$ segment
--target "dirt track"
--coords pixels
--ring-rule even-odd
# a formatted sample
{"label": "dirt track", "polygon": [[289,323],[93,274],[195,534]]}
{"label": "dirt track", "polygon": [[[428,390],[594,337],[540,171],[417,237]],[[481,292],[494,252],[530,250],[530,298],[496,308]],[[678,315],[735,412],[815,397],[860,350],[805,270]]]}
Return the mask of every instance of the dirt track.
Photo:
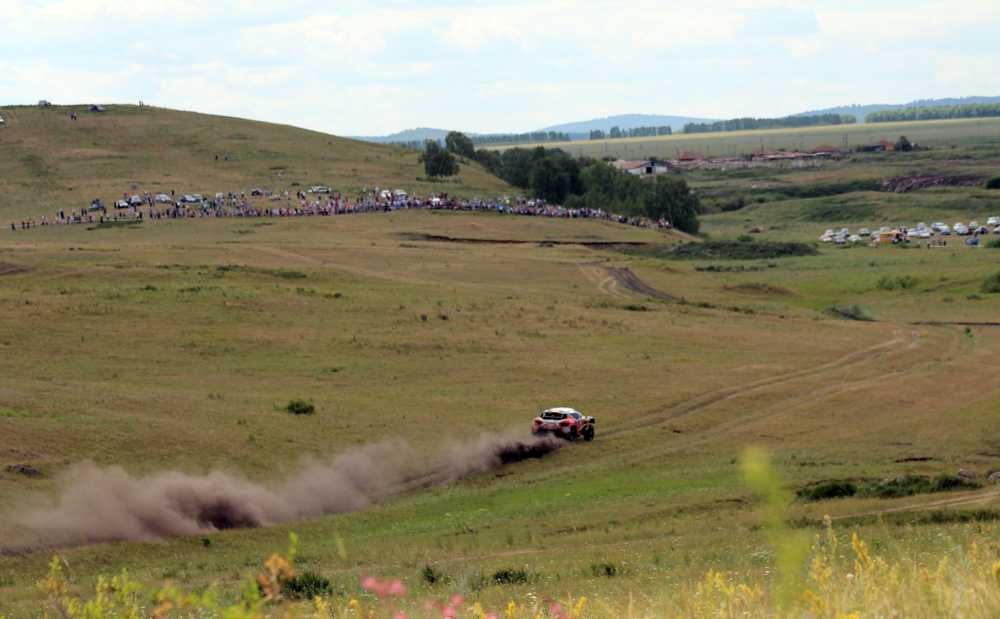
{"label": "dirt track", "polygon": [[606,266],[599,262],[580,264],[580,269],[591,282],[596,284],[600,291],[619,298],[629,298],[628,292],[652,298],[667,301],[676,301],[677,298],[653,288],[641,280],[627,268],[618,268]]}

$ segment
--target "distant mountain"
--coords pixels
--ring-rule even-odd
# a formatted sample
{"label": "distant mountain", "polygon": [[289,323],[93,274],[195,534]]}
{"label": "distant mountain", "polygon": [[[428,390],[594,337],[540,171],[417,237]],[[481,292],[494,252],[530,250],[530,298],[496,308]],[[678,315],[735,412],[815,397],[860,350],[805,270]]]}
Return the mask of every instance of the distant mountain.
{"label": "distant mountain", "polygon": [[[588,139],[590,130],[599,129],[606,132],[616,126],[623,130],[639,127],[654,126],[670,126],[674,133],[678,131],[688,122],[711,122],[715,119],[672,116],[636,114],[627,114],[592,120],[559,125],[536,130],[547,132],[551,131],[568,133],[571,140],[581,140]],[[348,136],[354,139],[379,143],[421,141],[432,139],[443,141],[450,130],[427,128],[415,128],[384,136]],[[465,133],[471,137],[492,134]],[[515,133],[530,133],[528,132],[511,132]]]}
{"label": "distant mountain", "polygon": [[858,123],[864,123],[864,117],[870,112],[884,110],[897,110],[915,107],[936,106],[950,106],[968,104],[996,103],[1000,102],[1000,97],[991,97],[972,96],[963,98],[928,99],[918,100],[904,104],[898,104],[852,105],[812,111],[795,114],[792,116],[811,116],[829,113],[844,114],[855,114]]}
{"label": "distant mountain", "polygon": [[579,122],[568,123],[544,128],[539,131],[555,131],[581,135],[581,139],[587,139],[590,131],[599,129],[606,132],[616,126],[623,130],[637,127],[658,126],[670,126],[674,132],[679,131],[685,124],[690,123],[712,122],[718,119],[711,119],[675,116],[636,114],[626,114]]}
{"label": "distant mountain", "polygon": [[442,142],[450,131],[446,130],[429,128],[416,128],[406,130],[386,136],[348,136],[354,139],[379,143],[419,141],[423,141],[429,139],[435,139]]}

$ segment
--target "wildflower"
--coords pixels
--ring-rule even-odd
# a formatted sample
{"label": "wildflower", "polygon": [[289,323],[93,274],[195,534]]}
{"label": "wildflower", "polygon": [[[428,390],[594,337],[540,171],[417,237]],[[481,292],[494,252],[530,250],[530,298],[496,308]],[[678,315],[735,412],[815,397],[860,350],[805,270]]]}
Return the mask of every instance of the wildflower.
{"label": "wildflower", "polygon": [[[515,602],[511,601],[508,606],[507,611],[506,609],[506,614],[509,619],[514,619],[516,615],[517,606]],[[994,575],[996,576],[998,568],[994,567]],[[996,564],[1000,566],[1000,563]]]}
{"label": "wildflower", "polygon": [[455,608],[451,606],[448,606],[443,609],[441,614],[443,619],[454,619],[456,616],[456,612]]}
{"label": "wildflower", "polygon": [[452,606],[460,606],[464,601],[464,596],[458,594],[454,594],[451,598],[450,602]]}
{"label": "wildflower", "polygon": [[407,615],[403,612],[399,612],[395,615],[394,619],[407,619]]}
{"label": "wildflower", "polygon": [[992,573],[994,578],[1000,583],[1000,560],[992,565]]}
{"label": "wildflower", "polygon": [[404,597],[406,594],[406,588],[399,579],[392,581],[388,588],[388,594],[398,597]]}
{"label": "wildflower", "polygon": [[356,599],[351,599],[349,603],[349,607],[353,607],[359,614],[363,613],[359,603]]}
{"label": "wildflower", "polygon": [[373,576],[369,576],[362,581],[362,585],[365,590],[374,590],[378,583],[377,579]]}

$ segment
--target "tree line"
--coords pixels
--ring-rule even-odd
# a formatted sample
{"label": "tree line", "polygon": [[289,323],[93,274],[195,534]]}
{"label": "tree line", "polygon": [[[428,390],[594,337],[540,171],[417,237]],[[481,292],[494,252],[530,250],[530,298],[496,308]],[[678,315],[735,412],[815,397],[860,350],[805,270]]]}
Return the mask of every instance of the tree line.
{"label": "tree line", "polygon": [[1000,116],[1000,102],[990,104],[964,104],[953,106],[927,106],[910,108],[899,110],[882,110],[870,112],[865,116],[865,123],[872,123],[910,121],[967,118],[975,118],[996,117]]}
{"label": "tree line", "polygon": [[689,123],[684,125],[683,133],[705,133],[784,128],[794,128],[848,124],[856,124],[856,117],[852,114],[823,114],[811,116],[792,116],[780,118],[740,118],[708,123]]}
{"label": "tree line", "polygon": [[477,161],[488,172],[521,189],[532,191],[536,197],[554,205],[562,205],[568,208],[591,208],[633,217],[644,217],[654,220],[666,219],[677,229],[694,234],[699,228],[700,201],[683,179],[669,175],[660,175],[653,181],[618,170],[604,162],[588,157],[574,157],[560,149],[547,149],[542,146],[531,148],[511,148],[502,153],[487,149],[476,150],[473,140],[459,132],[450,132],[446,138],[444,148],[436,140],[427,140],[420,159],[428,176],[448,176],[458,173],[459,165],[456,159]]}
{"label": "tree line", "polygon": [[646,137],[672,135],[672,131],[670,126],[661,126],[635,127],[623,130],[616,126],[610,129],[607,133],[599,129],[591,130],[589,134],[589,140],[598,140],[641,137]]}

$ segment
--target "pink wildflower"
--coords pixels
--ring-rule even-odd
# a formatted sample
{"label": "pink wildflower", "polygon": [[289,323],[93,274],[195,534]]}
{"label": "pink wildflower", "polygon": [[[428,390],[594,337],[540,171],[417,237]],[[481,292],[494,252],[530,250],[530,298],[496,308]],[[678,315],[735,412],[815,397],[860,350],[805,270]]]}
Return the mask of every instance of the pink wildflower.
{"label": "pink wildflower", "polygon": [[398,597],[402,597],[406,595],[406,588],[399,579],[392,581],[388,588],[388,593]]}
{"label": "pink wildflower", "polygon": [[369,576],[362,581],[362,585],[365,590],[371,590],[375,588],[378,582],[374,576]]}
{"label": "pink wildflower", "polygon": [[443,619],[454,619],[456,616],[456,612],[454,608],[449,606],[442,609],[442,615]]}
{"label": "pink wildflower", "polygon": [[407,615],[406,614],[402,612],[398,612],[395,616],[395,619],[407,619]]}
{"label": "pink wildflower", "polygon": [[424,607],[427,612],[431,612],[435,608],[437,604],[436,603],[433,599],[429,599],[425,602]]}
{"label": "pink wildflower", "polygon": [[464,598],[461,594],[456,594],[451,597],[451,606],[460,606],[464,602]]}

